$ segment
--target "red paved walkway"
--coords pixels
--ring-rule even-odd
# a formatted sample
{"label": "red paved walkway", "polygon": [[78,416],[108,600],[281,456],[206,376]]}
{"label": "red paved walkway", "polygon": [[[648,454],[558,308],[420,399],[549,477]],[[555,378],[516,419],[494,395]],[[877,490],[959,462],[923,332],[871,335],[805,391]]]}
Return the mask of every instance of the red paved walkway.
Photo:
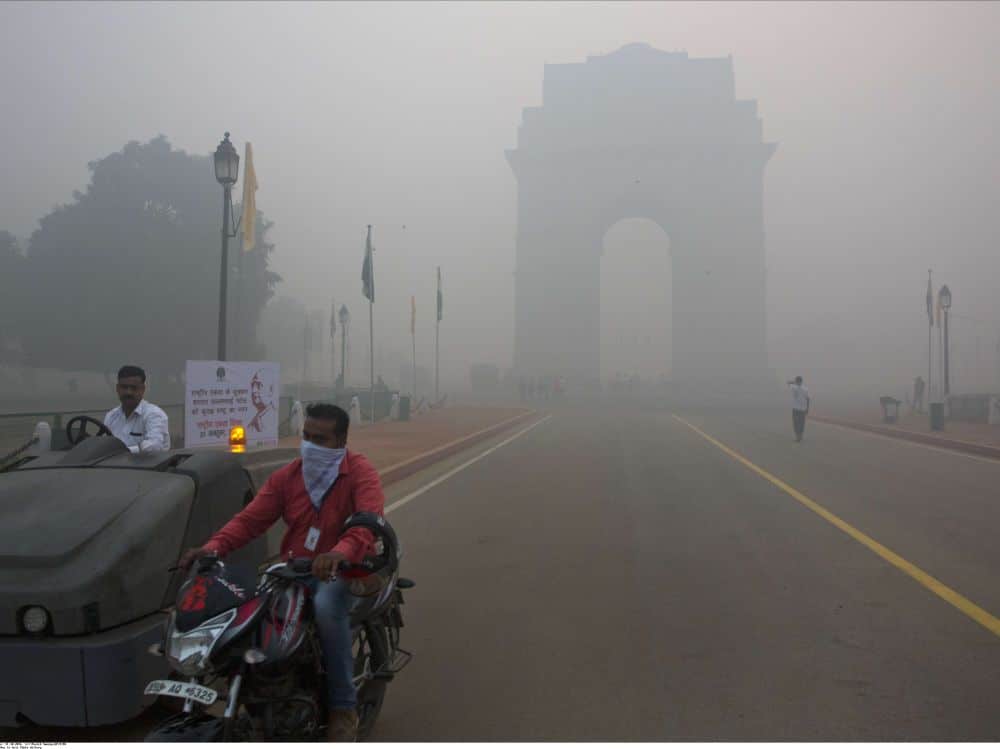
{"label": "red paved walkway", "polygon": [[946,422],[945,431],[931,431],[929,423],[929,416],[925,414],[910,414],[905,412],[902,405],[899,421],[894,424],[884,424],[879,408],[824,412],[817,411],[816,416],[826,416],[870,425],[885,426],[951,439],[977,443],[1000,447],[1000,426],[954,421]]}
{"label": "red paved walkway", "polygon": [[[373,425],[359,427],[351,426],[347,445],[353,450],[365,454],[380,471],[467,436],[527,413],[529,409],[506,407],[470,407],[457,406],[435,410],[419,415],[415,415],[407,422],[383,422]],[[282,439],[281,447],[296,447],[300,441],[298,436]]]}

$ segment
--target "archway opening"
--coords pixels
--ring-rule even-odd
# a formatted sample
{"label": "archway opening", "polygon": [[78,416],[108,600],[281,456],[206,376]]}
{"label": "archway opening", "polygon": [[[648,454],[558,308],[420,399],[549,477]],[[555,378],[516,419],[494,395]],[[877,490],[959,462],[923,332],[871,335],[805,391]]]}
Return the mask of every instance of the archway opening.
{"label": "archway opening", "polygon": [[605,233],[602,246],[600,292],[600,362],[602,383],[612,383],[617,378],[637,376],[644,382],[654,382],[671,374],[672,287],[670,240],[665,231],[654,220],[630,218],[618,221]]}

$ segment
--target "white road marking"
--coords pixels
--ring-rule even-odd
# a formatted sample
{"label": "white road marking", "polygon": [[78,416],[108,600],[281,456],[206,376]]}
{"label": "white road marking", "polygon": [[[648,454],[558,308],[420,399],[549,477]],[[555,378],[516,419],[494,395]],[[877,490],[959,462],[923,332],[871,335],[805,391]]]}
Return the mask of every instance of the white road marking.
{"label": "white road marking", "polygon": [[896,444],[903,444],[936,452],[994,465],[1000,465],[1000,460],[993,458],[966,453],[954,448],[939,447],[923,443],[900,438],[827,422],[817,421],[810,422],[812,426],[820,425],[849,431],[855,434],[863,434],[867,436],[891,441]]}
{"label": "white road marking", "polygon": [[519,431],[515,434],[447,472],[429,483],[398,500],[386,508],[383,513],[387,514],[405,505],[456,474],[518,438],[528,432],[551,419],[551,414]]}

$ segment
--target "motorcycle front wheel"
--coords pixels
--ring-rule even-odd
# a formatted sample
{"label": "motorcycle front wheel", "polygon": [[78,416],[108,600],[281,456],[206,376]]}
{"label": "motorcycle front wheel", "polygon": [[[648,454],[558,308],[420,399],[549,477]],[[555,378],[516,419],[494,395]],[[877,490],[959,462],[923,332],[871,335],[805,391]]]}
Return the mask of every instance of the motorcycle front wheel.
{"label": "motorcycle front wheel", "polygon": [[359,628],[355,634],[353,645],[355,682],[357,686],[357,707],[359,719],[358,740],[369,738],[382,706],[387,686],[387,679],[375,677],[389,666],[389,647],[385,627],[381,622],[372,622]]}

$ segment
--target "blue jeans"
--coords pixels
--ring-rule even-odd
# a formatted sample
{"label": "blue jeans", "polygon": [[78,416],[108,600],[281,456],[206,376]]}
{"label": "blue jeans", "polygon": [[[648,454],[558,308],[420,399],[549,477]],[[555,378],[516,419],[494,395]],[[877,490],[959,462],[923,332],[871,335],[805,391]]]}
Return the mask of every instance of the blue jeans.
{"label": "blue jeans", "polygon": [[329,708],[356,708],[357,698],[353,677],[352,637],[349,612],[357,599],[350,592],[346,583],[340,579],[329,582],[320,582],[314,579],[310,582],[313,598],[316,626],[320,641],[326,672]]}

